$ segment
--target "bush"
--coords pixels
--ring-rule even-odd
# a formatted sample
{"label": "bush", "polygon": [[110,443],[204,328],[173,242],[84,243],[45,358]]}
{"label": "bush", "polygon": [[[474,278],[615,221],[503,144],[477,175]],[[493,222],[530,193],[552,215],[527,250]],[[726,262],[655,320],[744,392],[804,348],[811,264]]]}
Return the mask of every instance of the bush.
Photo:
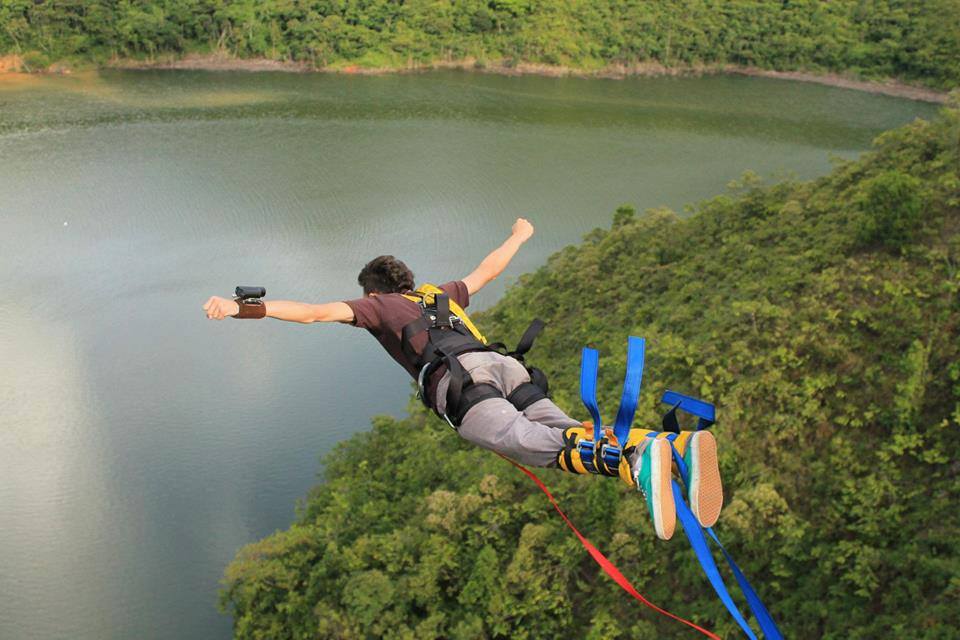
{"label": "bush", "polygon": [[635,219],[636,211],[634,207],[630,205],[625,204],[618,207],[614,213],[613,224],[614,228],[617,228],[629,223]]}
{"label": "bush", "polygon": [[863,186],[863,192],[858,202],[866,218],[860,230],[860,239],[865,244],[879,244],[889,249],[899,249],[913,241],[922,222],[923,202],[920,181],[915,177],[896,171],[888,171],[866,182]]}
{"label": "bush", "polygon": [[51,62],[48,56],[39,51],[28,51],[22,57],[24,66],[29,71],[37,71],[42,70],[49,66]]}

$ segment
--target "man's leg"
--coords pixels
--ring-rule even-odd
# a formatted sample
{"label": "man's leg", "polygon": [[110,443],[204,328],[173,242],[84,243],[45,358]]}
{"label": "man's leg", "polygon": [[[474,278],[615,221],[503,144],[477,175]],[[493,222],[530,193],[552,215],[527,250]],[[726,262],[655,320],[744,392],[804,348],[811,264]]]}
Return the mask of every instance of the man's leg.
{"label": "man's leg", "polygon": [[[463,358],[465,368],[469,369],[475,381],[492,384],[501,390],[505,396],[510,394],[520,385],[531,381],[529,374],[524,366],[514,359],[501,356],[497,354],[466,354]],[[570,417],[548,398],[543,398],[524,408],[523,413],[529,421],[560,429],[564,429],[573,426],[580,426],[580,422]]]}
{"label": "man's leg", "polygon": [[[480,446],[503,454],[519,462],[533,466],[548,467],[563,466],[564,470],[582,473],[586,471],[581,464],[560,465],[558,459],[562,454],[571,459],[580,457],[575,448],[576,440],[586,436],[589,429],[567,416],[551,402],[542,400],[529,406],[525,412],[518,411],[505,397],[484,400],[471,407],[464,417],[458,430],[461,437]],[[663,539],[670,539],[675,529],[675,513],[670,482],[670,446],[666,440],[653,441],[646,438],[647,430],[634,430],[631,434],[638,451],[629,469],[617,469],[620,474],[629,476],[627,482],[644,492],[657,535]],[[523,366],[515,360],[495,354],[480,352],[464,354],[458,358],[475,383],[492,384],[506,396],[522,383],[529,382],[529,376]],[[438,384],[437,395],[438,408],[443,414],[449,379],[448,373]],[[537,416],[554,426],[530,419]]]}
{"label": "man's leg", "polygon": [[504,398],[492,398],[478,403],[467,412],[458,430],[461,437],[482,447],[496,451],[524,464],[541,467],[557,467],[557,456],[564,446],[563,431],[537,422],[533,422]]}
{"label": "man's leg", "polygon": [[523,411],[524,415],[531,421],[540,423],[558,429],[564,429],[573,426],[580,426],[582,423],[570,417],[548,398],[545,398],[533,403]]}
{"label": "man's leg", "polygon": [[[462,355],[458,358],[475,383],[489,384],[497,388],[505,397],[485,400],[472,407],[464,417],[457,431],[461,437],[482,447],[499,452],[521,463],[542,467],[557,467],[557,456],[564,447],[564,433],[558,426],[571,426],[580,424],[563,414],[552,402],[541,400],[527,407],[527,412],[520,411],[505,399],[519,385],[530,380],[527,370],[515,359],[490,352],[475,352]],[[449,377],[447,373],[438,385],[436,401],[440,412],[444,413]],[[555,423],[551,425],[532,418],[538,415]],[[535,410],[531,417],[530,410]]]}

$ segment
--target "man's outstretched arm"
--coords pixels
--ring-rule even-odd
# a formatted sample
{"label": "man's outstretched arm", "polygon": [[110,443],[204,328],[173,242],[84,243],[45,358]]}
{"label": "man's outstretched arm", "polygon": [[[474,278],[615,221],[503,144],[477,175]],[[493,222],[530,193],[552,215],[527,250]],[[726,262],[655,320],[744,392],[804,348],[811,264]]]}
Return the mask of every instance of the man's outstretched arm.
{"label": "man's outstretched arm", "polygon": [[472,295],[498,276],[507,266],[521,246],[525,242],[533,235],[534,229],[530,222],[523,218],[518,218],[513,225],[511,236],[498,248],[489,254],[472,273],[462,279],[470,295]]}
{"label": "man's outstretched arm", "polygon": [[[348,323],[354,321],[354,314],[350,306],[342,302],[336,302],[321,304],[312,304],[292,301],[274,300],[264,300],[266,317],[293,322],[303,323],[324,322],[337,322]],[[213,296],[204,304],[203,308],[208,318],[218,320],[235,315],[239,310],[238,303],[232,299]]]}

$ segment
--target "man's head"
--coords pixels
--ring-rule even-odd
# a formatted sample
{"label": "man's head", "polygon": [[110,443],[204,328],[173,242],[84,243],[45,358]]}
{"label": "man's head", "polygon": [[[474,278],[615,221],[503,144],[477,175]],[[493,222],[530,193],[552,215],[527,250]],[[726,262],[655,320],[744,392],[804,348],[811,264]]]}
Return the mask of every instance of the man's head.
{"label": "man's head", "polygon": [[383,255],[372,260],[365,265],[358,276],[358,283],[363,287],[364,295],[387,293],[403,293],[414,288],[414,274],[404,263],[391,255]]}

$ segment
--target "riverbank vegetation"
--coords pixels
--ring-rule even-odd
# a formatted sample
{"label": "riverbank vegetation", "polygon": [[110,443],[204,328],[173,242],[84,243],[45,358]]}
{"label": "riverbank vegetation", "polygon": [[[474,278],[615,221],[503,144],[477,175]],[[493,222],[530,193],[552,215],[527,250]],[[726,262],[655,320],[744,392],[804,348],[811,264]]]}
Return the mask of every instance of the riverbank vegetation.
{"label": "riverbank vegetation", "polygon": [[727,65],[748,68],[836,72],[871,79],[897,79],[943,90],[960,84],[960,0],[848,0],[822,3],[818,0],[737,2],[710,0],[644,2],[545,0],[469,0],[454,3],[440,2],[233,0],[118,2],[100,0],[78,3],[8,0],[0,5],[0,55],[7,52],[28,70],[45,68],[54,63],[101,64],[120,61],[169,59],[196,52],[295,62],[311,68],[349,67],[399,69],[470,60],[477,66],[494,65],[504,68],[534,64],[586,71],[660,68],[686,70]]}
{"label": "riverbank vegetation", "polygon": [[[618,209],[611,228],[595,230],[516,284],[494,308],[477,318],[487,334],[512,343],[535,315],[549,322],[531,357],[549,373],[555,400],[578,417],[578,350],[588,344],[601,349],[601,407],[615,408],[623,375],[626,335],[647,336],[649,353],[637,424],[659,425],[658,396],[668,387],[716,401],[726,505],[717,529],[779,620],[787,638],[950,638],[960,626],[960,537],[960,469],[960,110],[951,108],[933,122],[919,121],[878,137],[875,150],[815,181],[760,185],[750,176],[683,218],[668,210]],[[292,527],[244,548],[226,571],[223,606],[233,614],[236,638],[675,638],[679,628],[626,599],[589,559],[537,489],[499,457],[461,441],[445,424],[412,402],[408,419],[381,418],[325,458],[325,482],[313,489]],[[737,634],[696,564],[682,533],[668,543],[655,540],[642,499],[619,482],[543,469],[540,473],[579,526],[652,601],[730,638]]]}

